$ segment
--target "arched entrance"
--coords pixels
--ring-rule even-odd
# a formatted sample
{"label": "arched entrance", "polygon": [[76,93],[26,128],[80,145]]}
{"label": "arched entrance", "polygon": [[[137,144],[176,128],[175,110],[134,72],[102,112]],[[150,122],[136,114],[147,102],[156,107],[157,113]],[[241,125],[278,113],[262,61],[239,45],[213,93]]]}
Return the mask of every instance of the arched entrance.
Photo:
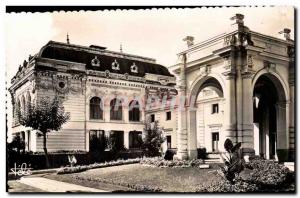
{"label": "arched entrance", "polygon": [[255,154],[268,159],[277,159],[277,149],[287,149],[288,142],[287,129],[286,119],[287,111],[287,107],[285,91],[283,86],[276,76],[268,73],[260,76],[256,81],[254,86],[253,95],[253,112],[254,134],[254,146]]}
{"label": "arched entrance", "polygon": [[[223,92],[223,88],[220,82],[217,78],[211,76],[207,76],[200,79],[192,88],[190,95],[190,103],[188,113],[188,142],[189,158],[197,158],[197,148],[206,148],[208,152],[218,152],[218,141],[224,136],[221,132],[223,121],[223,116],[222,109],[224,93]],[[218,123],[217,125],[214,123]]]}

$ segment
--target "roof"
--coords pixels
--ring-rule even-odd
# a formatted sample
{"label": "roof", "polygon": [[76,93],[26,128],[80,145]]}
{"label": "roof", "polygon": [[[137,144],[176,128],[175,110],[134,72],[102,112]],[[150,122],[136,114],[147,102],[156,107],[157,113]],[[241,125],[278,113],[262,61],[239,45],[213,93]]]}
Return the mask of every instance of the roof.
{"label": "roof", "polygon": [[[39,57],[52,59],[72,62],[81,63],[86,65],[86,69],[101,71],[105,71],[108,70],[113,73],[118,73],[123,74],[127,73],[131,75],[142,77],[147,73],[154,74],[169,76],[173,76],[166,67],[159,64],[156,64],[154,59],[147,58],[139,56],[131,55],[123,53],[116,52],[112,52],[107,50],[103,47],[99,47],[95,48],[94,46],[87,47],[51,41],[41,50]],[[92,66],[92,60],[96,58],[100,61],[100,66]],[[120,70],[112,70],[112,64],[116,61],[119,65]],[[138,69],[137,73],[131,71],[131,66],[135,64]]]}

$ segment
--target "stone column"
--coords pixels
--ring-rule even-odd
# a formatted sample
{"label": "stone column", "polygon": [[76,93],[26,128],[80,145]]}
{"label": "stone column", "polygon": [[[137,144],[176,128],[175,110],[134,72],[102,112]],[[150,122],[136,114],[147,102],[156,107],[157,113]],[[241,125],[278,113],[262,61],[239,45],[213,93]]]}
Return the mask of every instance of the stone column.
{"label": "stone column", "polygon": [[178,147],[177,154],[177,158],[182,159],[187,159],[188,157],[187,146],[188,142],[187,129],[187,120],[186,99],[186,78],[185,74],[186,64],[186,54],[182,54],[183,62],[180,67],[180,74],[178,86],[178,96],[179,100],[178,115],[178,137],[177,135],[178,141],[177,143]]}
{"label": "stone column", "polygon": [[123,116],[123,120],[126,124],[127,123],[129,122],[129,107],[127,106],[123,106],[122,111]]}
{"label": "stone column", "polygon": [[188,128],[189,133],[188,134],[188,151],[189,159],[197,159],[197,123],[196,116],[197,110],[193,107],[191,107],[188,112],[189,127]]}
{"label": "stone column", "polygon": [[295,109],[294,102],[294,96],[295,98],[294,91],[295,72],[295,68],[294,55],[295,57],[294,47],[289,47],[288,50],[290,59],[289,72],[289,86],[290,94],[289,99],[290,97],[289,120],[289,151],[290,149],[289,157],[291,161],[295,161],[295,140],[294,121],[294,116],[295,118],[294,109]]}
{"label": "stone column", "polygon": [[289,107],[289,103],[285,102],[278,102],[276,106],[277,122],[277,149],[279,150],[281,150],[286,153],[289,147],[289,136],[288,123]]}
{"label": "stone column", "polygon": [[129,149],[129,131],[124,131],[124,144],[125,148]]}
{"label": "stone column", "polygon": [[243,83],[242,88],[243,94],[242,101],[243,99],[242,106],[242,137],[240,141],[242,142],[243,152],[244,154],[248,154],[253,155],[254,153],[254,136],[253,127],[254,129],[253,122],[253,90],[250,88],[252,87],[251,76],[253,76],[246,73],[241,77],[243,77],[242,82]]}
{"label": "stone column", "polygon": [[224,132],[225,138],[229,138],[230,139],[234,142],[236,142],[236,106],[235,87],[235,78],[233,75],[229,75],[226,79],[226,85],[225,98],[226,98],[224,110],[224,124],[223,129],[224,127]]}

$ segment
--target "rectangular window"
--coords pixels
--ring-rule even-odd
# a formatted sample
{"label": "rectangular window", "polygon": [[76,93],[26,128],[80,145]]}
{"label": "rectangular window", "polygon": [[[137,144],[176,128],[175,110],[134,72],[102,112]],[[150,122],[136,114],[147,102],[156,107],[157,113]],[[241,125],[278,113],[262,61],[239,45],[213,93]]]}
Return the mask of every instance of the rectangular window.
{"label": "rectangular window", "polygon": [[106,144],[105,133],[103,130],[90,130],[89,135],[89,149],[91,152],[98,151],[102,151],[106,148]]}
{"label": "rectangular window", "polygon": [[172,145],[171,147],[171,136],[169,135],[170,136],[166,136],[167,140],[167,148],[170,149],[171,149]]}
{"label": "rectangular window", "polygon": [[129,134],[129,148],[133,149],[137,149],[141,148],[142,142],[142,132],[136,131],[130,131]]}
{"label": "rectangular window", "polygon": [[219,133],[218,132],[214,132],[213,134],[212,132],[212,150],[213,152],[217,152],[218,150],[219,135]]}
{"label": "rectangular window", "polygon": [[212,104],[212,114],[216,114],[219,113],[219,105],[217,104]]}
{"label": "rectangular window", "polygon": [[170,112],[166,112],[166,120],[171,120],[171,112],[169,111]]}
{"label": "rectangular window", "polygon": [[151,114],[151,122],[155,122],[155,114]]}

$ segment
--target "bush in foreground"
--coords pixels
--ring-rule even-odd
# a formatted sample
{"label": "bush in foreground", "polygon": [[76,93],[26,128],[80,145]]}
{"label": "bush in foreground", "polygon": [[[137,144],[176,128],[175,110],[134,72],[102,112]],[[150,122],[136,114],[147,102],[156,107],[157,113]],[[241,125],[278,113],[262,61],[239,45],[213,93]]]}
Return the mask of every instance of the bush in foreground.
{"label": "bush in foreground", "polygon": [[201,186],[197,189],[197,192],[286,192],[286,191],[290,192],[294,192],[295,176],[294,172],[289,171],[284,165],[278,163],[273,161],[267,160],[252,160],[246,167],[250,173],[245,173],[240,175],[235,179],[233,183],[229,181],[224,178],[220,182],[216,182],[210,185],[206,186],[205,185]]}

